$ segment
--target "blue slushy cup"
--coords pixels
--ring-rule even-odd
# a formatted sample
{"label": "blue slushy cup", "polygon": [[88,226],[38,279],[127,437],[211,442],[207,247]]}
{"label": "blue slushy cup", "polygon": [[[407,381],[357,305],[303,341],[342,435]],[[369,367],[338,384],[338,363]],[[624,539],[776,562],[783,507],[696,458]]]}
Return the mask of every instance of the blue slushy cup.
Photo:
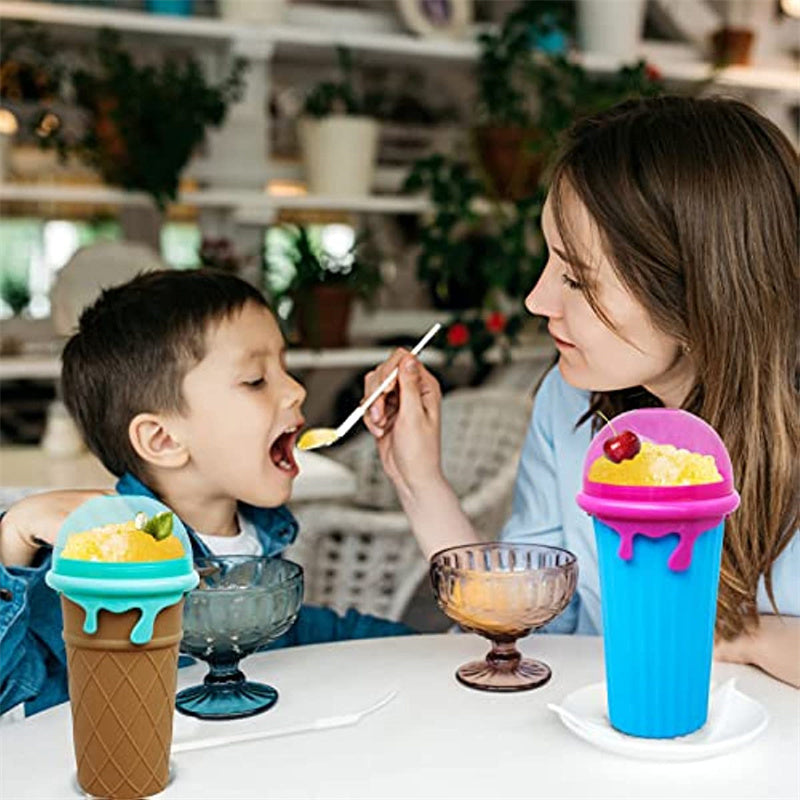
{"label": "blue slushy cup", "polygon": [[635,486],[593,482],[588,476],[593,463],[604,456],[603,444],[616,434],[607,425],[593,438],[584,463],[583,489],[576,500],[593,518],[598,554],[609,718],[613,727],[629,735],[652,738],[668,738],[688,734],[702,727],[707,719],[717,597],[725,517],[737,508],[740,499],[734,488],[730,458],[719,435],[703,420],[685,411],[670,409],[641,409],[624,413],[613,419],[614,431],[631,430],[642,440],[712,456],[722,481],[690,485]]}

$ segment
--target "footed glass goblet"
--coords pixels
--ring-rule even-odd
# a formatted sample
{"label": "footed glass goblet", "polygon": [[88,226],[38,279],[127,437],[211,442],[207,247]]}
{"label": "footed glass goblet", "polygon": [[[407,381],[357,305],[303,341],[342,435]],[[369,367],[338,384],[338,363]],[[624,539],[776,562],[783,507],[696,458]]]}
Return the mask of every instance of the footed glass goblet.
{"label": "footed glass goblet", "polygon": [[435,554],[431,559],[430,576],[438,604],[444,613],[460,625],[489,639],[493,647],[484,660],[464,664],[457,670],[456,677],[464,685],[485,691],[510,692],[532,689],[545,684],[552,674],[549,666],[540,661],[522,657],[515,645],[517,639],[548,623],[565,609],[576,589],[578,570],[576,556],[564,549],[540,545],[487,543],[454,547]]}
{"label": "footed glass goblet", "polygon": [[178,693],[175,706],[181,713],[205,719],[232,719],[250,716],[267,710],[277,702],[278,692],[271,686],[246,680],[239,666],[239,661],[289,630],[296,617],[303,597],[303,571],[299,565],[283,559],[251,556],[221,556],[195,559],[195,565],[200,576],[200,585],[186,597],[183,621],[184,630],[181,651],[209,663],[209,671],[201,685],[193,686]]}

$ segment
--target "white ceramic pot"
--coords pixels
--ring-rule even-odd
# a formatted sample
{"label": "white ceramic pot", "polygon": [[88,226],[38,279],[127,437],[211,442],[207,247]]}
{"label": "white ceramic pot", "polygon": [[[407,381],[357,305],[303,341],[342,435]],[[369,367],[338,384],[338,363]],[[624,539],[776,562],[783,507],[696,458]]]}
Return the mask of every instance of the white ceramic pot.
{"label": "white ceramic pot", "polygon": [[266,24],[276,24],[283,21],[289,0],[217,0],[218,7],[220,16],[227,20]]}
{"label": "white ceramic pot", "polygon": [[341,115],[334,115],[322,119],[302,118],[299,122],[299,136],[309,193],[314,195],[360,197],[369,195],[373,181],[378,138],[378,123],[372,118]]}
{"label": "white ceramic pot", "polygon": [[617,57],[625,61],[632,61],[637,57],[640,42],[646,4],[646,0],[578,0],[577,13],[579,44],[583,52],[601,54]]}

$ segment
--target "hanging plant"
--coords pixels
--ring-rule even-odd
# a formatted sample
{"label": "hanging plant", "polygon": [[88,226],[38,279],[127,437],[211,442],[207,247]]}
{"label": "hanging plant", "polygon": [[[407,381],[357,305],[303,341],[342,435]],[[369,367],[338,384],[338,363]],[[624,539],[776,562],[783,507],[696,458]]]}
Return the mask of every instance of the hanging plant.
{"label": "hanging plant", "polygon": [[242,58],[236,60],[226,78],[217,85],[208,84],[200,65],[192,56],[179,60],[169,58],[160,65],[137,65],[130,53],[121,46],[119,35],[108,29],[98,34],[97,65],[94,69],[77,69],[70,74],[77,104],[86,113],[87,123],[83,132],[72,141],[64,141],[60,127],[51,137],[42,137],[43,144],[60,145],[62,151],[73,151],[86,162],[99,170],[108,183],[150,194],[160,209],[176,199],[181,172],[204,139],[207,127],[219,127],[224,121],[229,105],[240,98],[244,85],[243,79],[246,63]]}

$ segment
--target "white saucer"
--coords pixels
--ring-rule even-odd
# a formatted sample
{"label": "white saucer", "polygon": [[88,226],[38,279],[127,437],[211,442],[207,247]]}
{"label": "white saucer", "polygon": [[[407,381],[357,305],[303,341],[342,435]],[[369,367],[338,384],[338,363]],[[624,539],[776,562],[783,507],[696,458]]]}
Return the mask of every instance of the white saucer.
{"label": "white saucer", "polygon": [[557,713],[566,727],[582,739],[602,749],[632,758],[660,761],[687,761],[711,758],[736,749],[756,738],[767,726],[769,717],[765,707],[735,688],[734,681],[730,680],[711,693],[708,721],[700,730],[688,735],[671,739],[652,739],[629,736],[612,728],[608,719],[605,682],[596,683],[577,690],[565,697],[560,706],[549,704],[549,708]]}

